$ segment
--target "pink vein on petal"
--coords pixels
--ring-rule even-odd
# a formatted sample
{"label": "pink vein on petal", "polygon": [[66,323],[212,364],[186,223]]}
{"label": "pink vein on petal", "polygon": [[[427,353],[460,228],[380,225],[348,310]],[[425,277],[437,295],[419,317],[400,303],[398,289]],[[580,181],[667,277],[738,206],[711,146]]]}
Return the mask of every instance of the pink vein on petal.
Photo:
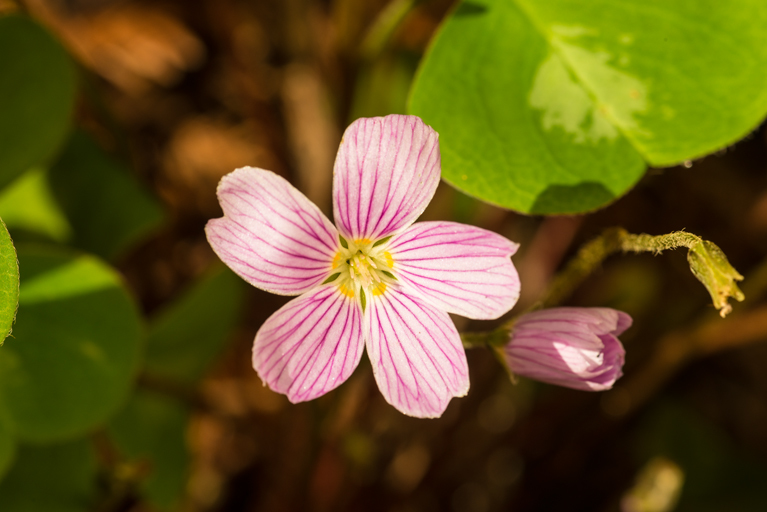
{"label": "pink vein on petal", "polygon": [[218,194],[225,216],[208,222],[206,233],[211,246],[221,259],[243,278],[255,286],[273,293],[288,295],[301,294],[320,284],[327,276],[338,245],[336,229],[317,207],[285,180],[272,172],[253,168],[241,168],[224,177],[219,185]]}
{"label": "pink vein on petal", "polygon": [[471,226],[449,222],[419,222],[392,238],[388,248],[394,260],[397,277],[429,303],[441,310],[475,319],[495,319],[512,309],[518,298],[520,289],[519,275],[509,257],[516,252],[518,245],[495,233]]}
{"label": "pink vein on petal", "polygon": [[423,302],[419,298],[406,295],[395,286],[390,286],[385,294],[368,299],[367,345],[368,353],[379,388],[387,401],[405,414],[420,417],[437,417],[443,413],[451,397],[465,395],[469,385],[466,357],[458,333],[448,315]]}
{"label": "pink vein on petal", "polygon": [[337,387],[347,379],[359,363],[364,345],[362,334],[362,316],[358,302],[341,294],[336,286],[329,285],[319,287],[289,302],[269,318],[257,333],[253,348],[253,366],[264,381],[271,389],[286,394],[293,403],[314,399]]}
{"label": "pink vein on petal", "polygon": [[440,160],[437,134],[417,117],[411,116],[391,115],[383,118],[359,119],[348,127],[339,149],[334,170],[334,216],[341,235],[355,239],[367,238],[373,240],[389,236],[411,224],[423,211],[436,190],[440,176]]}

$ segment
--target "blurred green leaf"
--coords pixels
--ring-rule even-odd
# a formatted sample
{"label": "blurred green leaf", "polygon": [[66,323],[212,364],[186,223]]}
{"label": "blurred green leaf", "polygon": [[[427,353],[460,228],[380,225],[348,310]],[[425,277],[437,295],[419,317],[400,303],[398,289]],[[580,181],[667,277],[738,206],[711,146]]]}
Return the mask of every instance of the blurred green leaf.
{"label": "blurred green leaf", "polygon": [[2,346],[6,337],[10,334],[13,323],[15,319],[19,298],[19,269],[15,249],[12,241],[4,223],[0,219],[0,346]]}
{"label": "blurred green leaf", "polygon": [[638,430],[639,436],[636,445],[640,460],[648,460],[656,456],[667,457],[679,465],[684,473],[685,483],[676,512],[717,512],[722,511],[759,512],[767,510],[767,496],[764,492],[764,484],[767,480],[767,465],[749,454],[742,451],[721,431],[712,424],[679,404],[665,402],[657,405],[650,411]]}
{"label": "blurred green leaf", "polygon": [[0,192],[0,215],[16,238],[22,233],[38,234],[52,241],[65,243],[72,239],[72,228],[65,214],[56,201],[50,188],[47,170],[33,167]]}
{"label": "blurred green leaf", "polygon": [[23,270],[18,315],[13,337],[8,338],[0,353],[0,414],[4,413],[18,438],[38,442],[48,442],[83,434],[101,424],[117,411],[126,398],[138,366],[142,331],[141,319],[135,305],[115,271],[94,257],[42,247],[19,249],[20,266]]}
{"label": "blurred green leaf", "polygon": [[527,213],[577,213],[599,208],[625,193],[644,174],[645,162],[658,166],[672,165],[716,151],[747,135],[767,114],[767,83],[764,77],[767,61],[767,3],[762,0],[740,0],[725,3],[714,0],[670,2],[666,0],[589,0],[581,3],[567,0],[465,0],[444,24],[423,60],[411,93],[410,112],[420,116],[440,133],[443,177],[455,187],[486,201]]}
{"label": "blurred green leaf", "polygon": [[362,117],[368,117],[383,116],[394,113],[405,114],[408,93],[417,65],[417,61],[413,56],[406,54],[386,54],[371,62],[367,62],[361,65],[357,78],[350,116],[352,120]]}
{"label": "blurred green leaf", "polygon": [[243,281],[223,265],[217,265],[214,269],[191,288],[187,293],[161,313],[150,323],[145,362],[145,368],[148,373],[190,383],[199,379],[229,338],[238,320],[246,287]]}
{"label": "blurred green leaf", "polygon": [[130,398],[126,407],[109,423],[108,432],[120,453],[131,460],[140,463],[146,463],[148,467],[148,474],[141,486],[141,491],[150,503],[160,510],[172,510],[181,498],[185,487],[190,459],[185,442],[185,435],[189,414],[185,407],[176,400],[157,394],[140,390]]}
{"label": "blurred green leaf", "polygon": [[77,131],[48,173],[50,188],[59,206],[65,214],[73,230],[71,244],[106,258],[112,258],[127,247],[158,227],[164,217],[162,208],[146,191],[142,189],[126,168],[103,152],[89,136]]}
{"label": "blurred green leaf", "polygon": [[51,158],[62,143],[69,128],[76,86],[75,70],[67,54],[61,46],[47,31],[25,16],[9,15],[0,18],[0,103],[0,186],[4,186],[30,167],[44,163]]}
{"label": "blurred green leaf", "polygon": [[21,446],[17,455],[16,462],[4,479],[0,483],[0,510],[10,512],[83,512],[90,509],[96,492],[96,460],[94,450],[86,440],[79,440],[71,443],[42,447]]}
{"label": "blurred green leaf", "polygon": [[14,436],[3,418],[0,416],[0,479],[1,481],[14,459],[16,448],[16,444]]}

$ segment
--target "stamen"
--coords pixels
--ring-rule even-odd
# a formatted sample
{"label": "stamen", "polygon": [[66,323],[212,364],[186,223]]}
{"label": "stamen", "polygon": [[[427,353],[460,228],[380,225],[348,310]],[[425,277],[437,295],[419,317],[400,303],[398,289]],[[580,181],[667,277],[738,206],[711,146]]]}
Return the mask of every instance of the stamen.
{"label": "stamen", "polygon": [[384,293],[388,285],[396,281],[396,277],[388,270],[393,268],[393,259],[390,253],[383,247],[378,248],[378,243],[374,244],[367,239],[348,241],[348,246],[342,246],[333,259],[332,266],[335,272],[339,272],[337,281],[340,291],[350,297],[355,295],[352,290],[367,290],[373,295],[380,295]]}

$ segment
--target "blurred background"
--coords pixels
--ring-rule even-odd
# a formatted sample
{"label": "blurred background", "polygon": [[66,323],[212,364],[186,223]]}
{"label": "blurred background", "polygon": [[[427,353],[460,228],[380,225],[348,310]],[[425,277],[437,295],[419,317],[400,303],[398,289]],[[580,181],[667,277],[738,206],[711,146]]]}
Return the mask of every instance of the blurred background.
{"label": "blurred background", "polygon": [[[691,275],[683,251],[652,255],[612,256],[566,304],[613,307],[631,313],[635,324],[622,338],[628,353],[623,377],[609,393],[584,393],[521,380],[515,385],[487,350],[469,350],[471,389],[467,397],[453,400],[441,419],[421,420],[403,416],[382,399],[365,358],[349,381],[317,401],[295,405],[263,386],[250,364],[250,345],[261,323],[288,300],[247,286],[222,266],[204,238],[205,221],[222,215],[214,192],[221,177],[239,166],[256,166],[282,174],[330,215],[332,164],[344,128],[357,117],[405,113],[409,86],[429,40],[454,2],[443,0],[0,0],[0,16],[29,16],[59,41],[75,65],[75,99],[66,135],[52,156],[10,181],[0,194],[0,212],[20,252],[23,297],[14,334],[23,334],[25,271],[63,247],[99,256],[95,264],[116,268],[116,282],[135,305],[137,347],[123,386],[100,420],[59,433],[18,433],[11,462],[0,484],[0,509],[4,511],[389,511],[767,511],[767,371],[767,266],[767,141],[763,127],[728,150],[676,168],[651,169],[632,191],[608,207],[586,216],[532,218],[483,204],[443,184],[422,218],[463,221],[498,232],[522,245],[514,260],[523,281],[519,312],[539,298],[556,271],[584,243],[612,225],[655,235],[685,229],[719,245],[745,278],[746,299],[725,321],[718,317],[704,288]],[[460,331],[489,330],[498,324],[454,318]],[[125,332],[109,324],[107,338]],[[15,349],[12,337],[0,351]]]}

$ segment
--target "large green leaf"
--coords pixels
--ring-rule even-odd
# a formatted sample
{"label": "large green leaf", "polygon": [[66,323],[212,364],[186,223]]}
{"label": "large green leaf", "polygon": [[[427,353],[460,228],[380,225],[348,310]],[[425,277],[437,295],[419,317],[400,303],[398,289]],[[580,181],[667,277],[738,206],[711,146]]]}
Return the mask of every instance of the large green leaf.
{"label": "large green leaf", "polygon": [[222,265],[216,267],[198,282],[176,302],[163,311],[151,322],[146,351],[145,368],[149,374],[164,377],[168,377],[180,382],[192,383],[201,377],[230,336],[238,320],[246,287],[243,281],[227,268]]}
{"label": "large green leaf", "polygon": [[47,177],[50,190],[73,229],[71,243],[78,247],[106,258],[112,258],[159,226],[163,219],[163,212],[157,201],[141,187],[126,168],[101,150],[90,137],[81,132],[75,132],[60,157],[48,172]]}
{"label": "large green leaf", "polygon": [[173,510],[182,496],[186,483],[190,458],[185,441],[185,434],[189,416],[188,410],[178,401],[168,397],[146,391],[137,391],[131,398],[125,408],[109,423],[108,432],[120,454],[134,462],[148,468],[148,473],[139,487],[147,500],[159,510]]}
{"label": "large green leaf", "polygon": [[476,0],[463,2],[444,24],[423,61],[411,93],[410,112],[420,116],[440,133],[444,178],[459,189],[491,203],[529,213],[577,213],[600,207],[626,192],[643,174],[646,163],[657,166],[672,165],[718,150],[745,136],[767,114],[767,3],[762,0],[584,0]]}
{"label": "large green leaf", "polygon": [[74,68],[66,52],[43,28],[24,16],[11,15],[0,17],[0,91],[0,186],[5,185],[22,172],[33,166],[47,161],[63,141],[69,128],[76,86],[76,78]]}
{"label": "large green leaf", "polygon": [[29,441],[46,442],[82,434],[103,423],[118,410],[126,398],[138,365],[142,331],[139,313],[115,271],[94,257],[66,252],[57,252],[51,248],[19,249],[20,266],[23,270],[18,316],[13,335],[0,350],[0,414],[6,417],[16,436]]}
{"label": "large green leaf", "polygon": [[96,495],[97,470],[94,450],[85,439],[66,444],[42,447],[23,446],[19,451],[16,462],[6,477],[0,483],[0,510],[10,512],[83,512],[91,509]]}
{"label": "large green leaf", "polygon": [[2,346],[5,339],[11,331],[13,321],[15,320],[19,297],[19,271],[15,248],[4,223],[0,219],[0,346]]}

